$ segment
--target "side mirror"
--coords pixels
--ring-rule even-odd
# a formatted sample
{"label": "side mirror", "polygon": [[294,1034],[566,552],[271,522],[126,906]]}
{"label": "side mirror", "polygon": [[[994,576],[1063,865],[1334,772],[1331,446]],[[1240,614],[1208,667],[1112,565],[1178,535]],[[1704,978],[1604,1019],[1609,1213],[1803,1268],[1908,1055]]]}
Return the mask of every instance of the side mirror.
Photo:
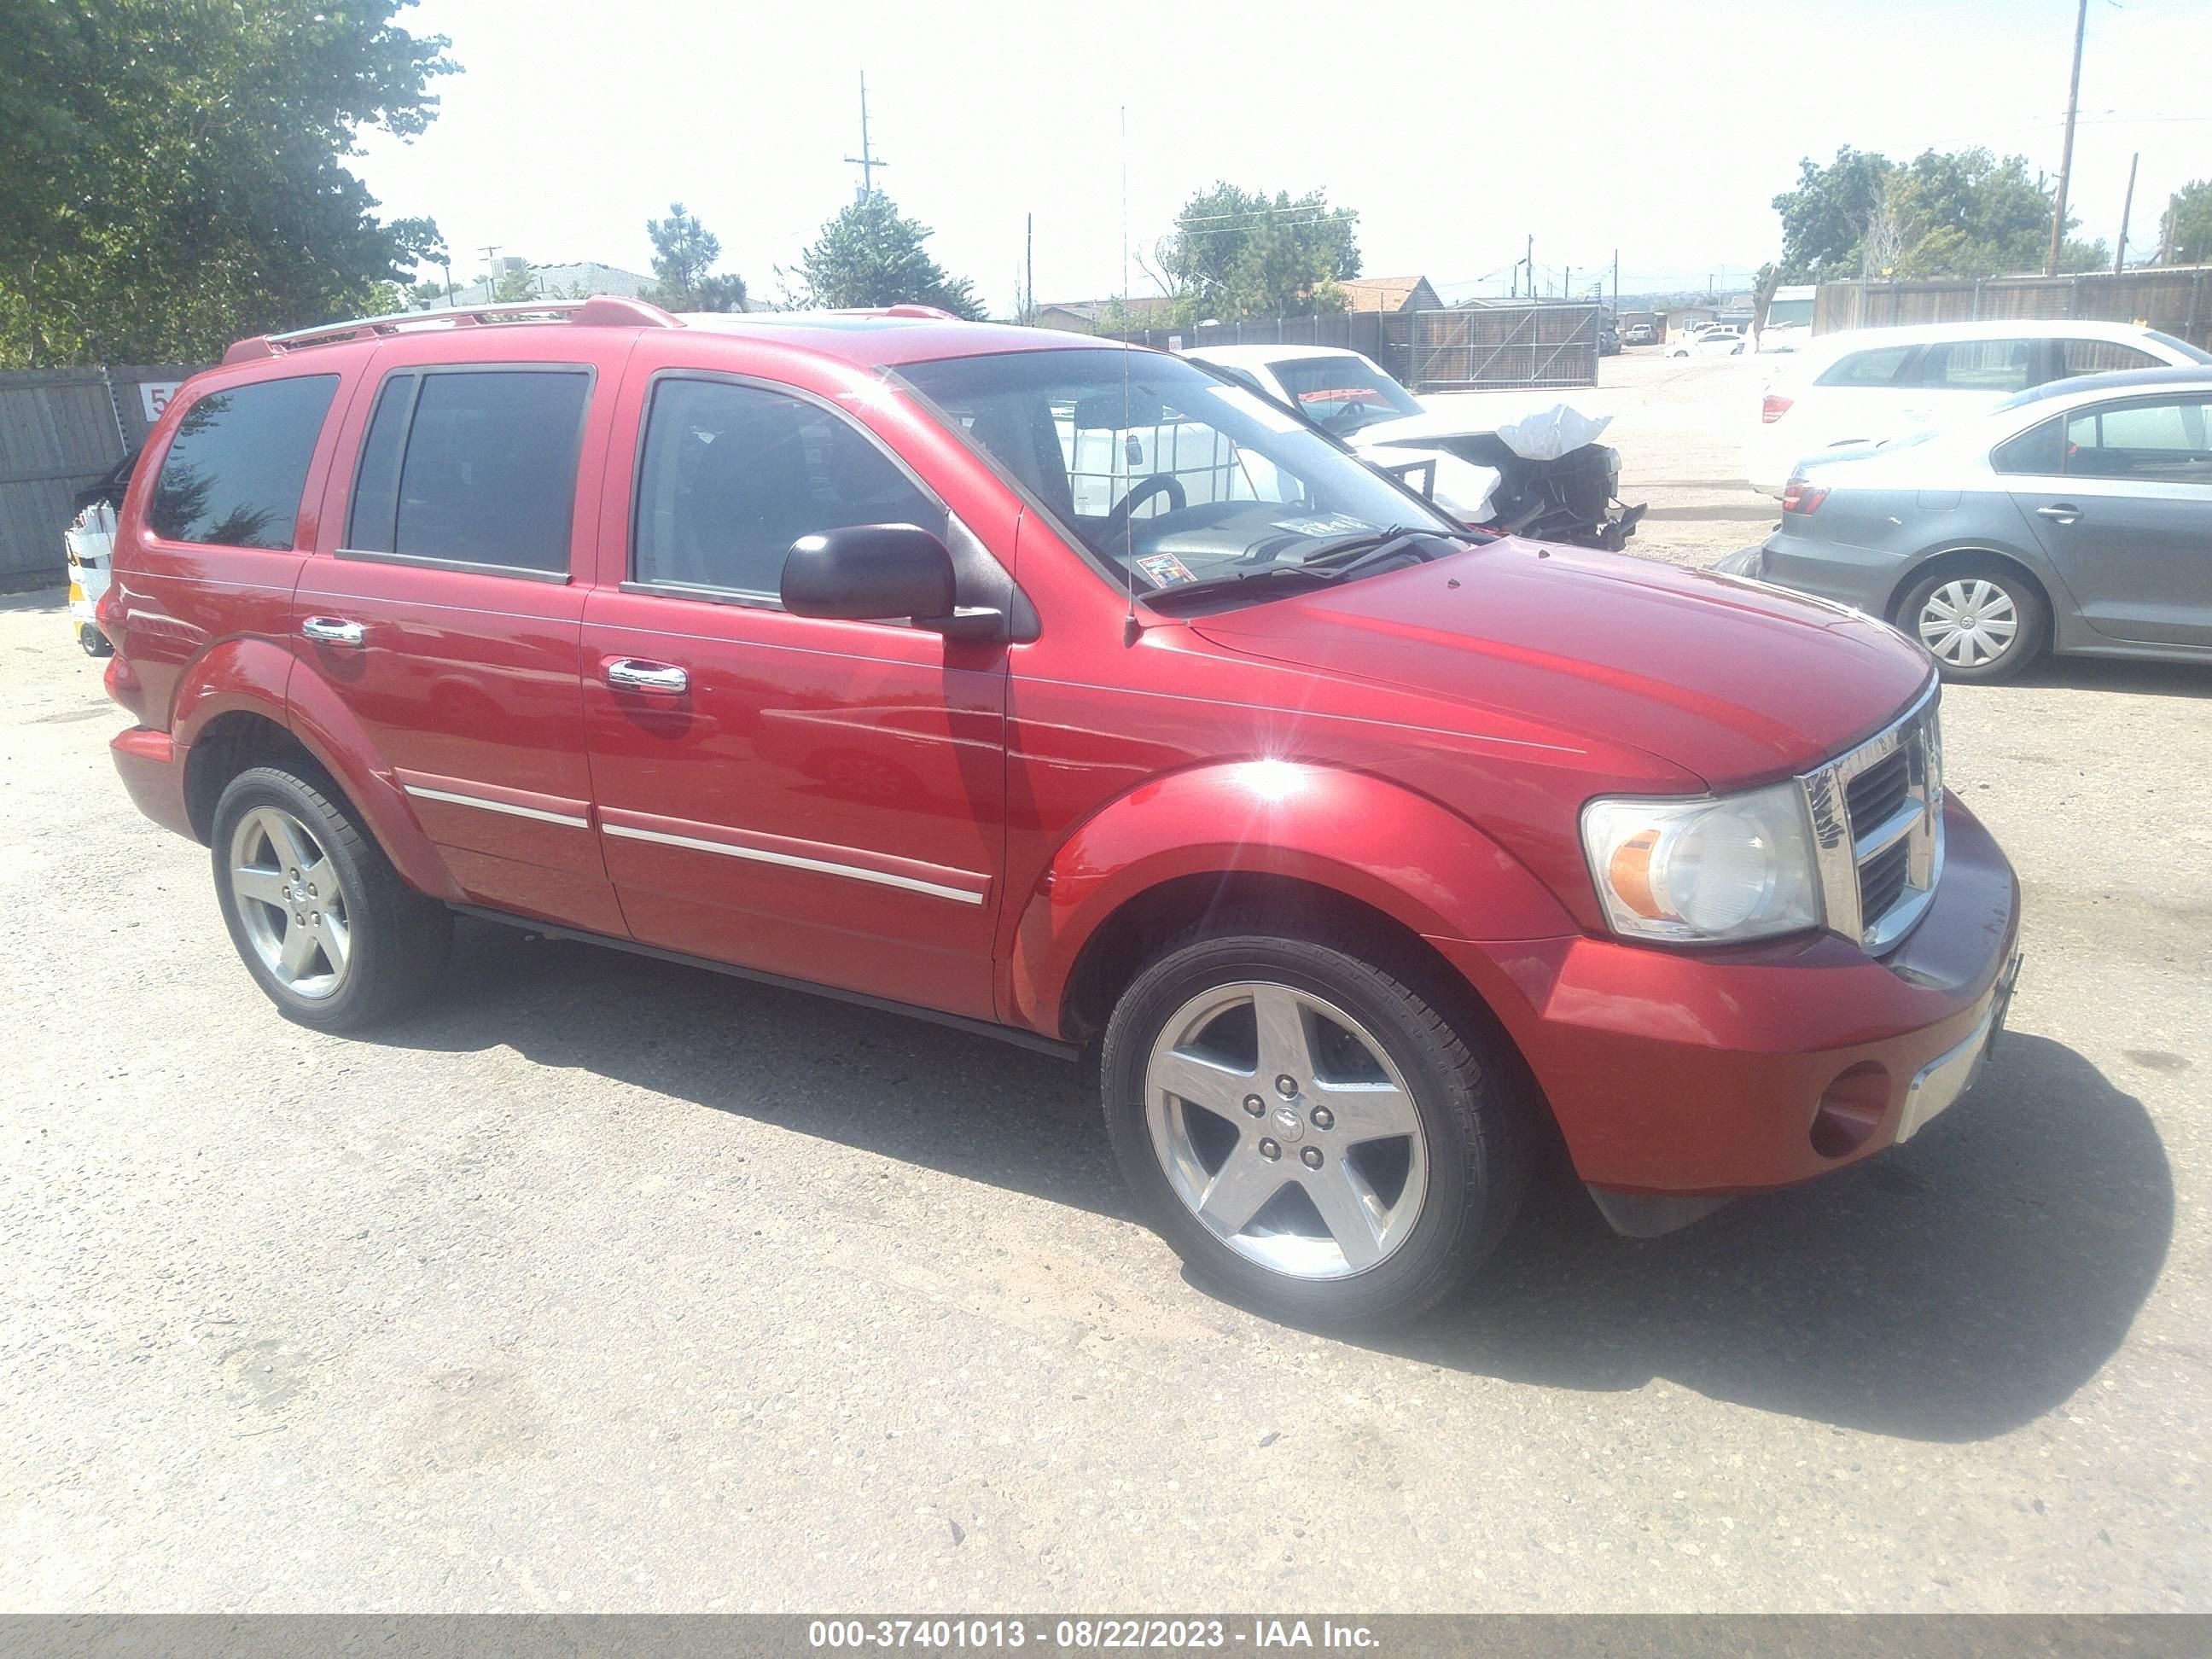
{"label": "side mirror", "polygon": [[957,605],[957,583],[951,555],[939,537],[912,525],[895,524],[841,527],[801,538],[791,546],[781,576],[780,592],[786,609],[795,615],[844,620],[910,620],[921,627],[961,638],[1001,637],[1005,628],[1004,614],[995,609],[961,608]]}

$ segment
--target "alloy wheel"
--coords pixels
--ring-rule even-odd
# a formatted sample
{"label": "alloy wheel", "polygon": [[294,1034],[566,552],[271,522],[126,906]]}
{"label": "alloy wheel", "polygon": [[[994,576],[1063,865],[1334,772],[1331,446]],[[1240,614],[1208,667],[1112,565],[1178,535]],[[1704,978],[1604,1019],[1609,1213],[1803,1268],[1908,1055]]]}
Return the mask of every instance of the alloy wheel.
{"label": "alloy wheel", "polygon": [[261,805],[243,814],[233,832],[228,862],[230,888],[247,942],[270,973],[289,991],[306,1000],[320,1001],[335,995],[345,982],[351,952],[352,924],[348,901],[335,866],[311,830],[299,818],[276,806]]}
{"label": "alloy wheel", "polygon": [[1283,983],[1243,981],[1216,986],[1185,1002],[1164,1025],[1147,1060],[1144,1103],[1152,1145],[1176,1196],[1217,1239],[1243,1258],[1296,1279],[1343,1279],[1379,1266],[1403,1244],[1419,1219],[1427,1191],[1426,1139],[1411,1091],[1379,1041],[1352,1016],[1316,995]]}
{"label": "alloy wheel", "polygon": [[2016,603],[2007,589],[1985,578],[1975,577],[1951,580],[1935,586],[1923,601],[1915,623],[1919,638],[1939,659],[1956,668],[1976,669],[1988,666],[2011,649],[2020,632],[2020,619]]}

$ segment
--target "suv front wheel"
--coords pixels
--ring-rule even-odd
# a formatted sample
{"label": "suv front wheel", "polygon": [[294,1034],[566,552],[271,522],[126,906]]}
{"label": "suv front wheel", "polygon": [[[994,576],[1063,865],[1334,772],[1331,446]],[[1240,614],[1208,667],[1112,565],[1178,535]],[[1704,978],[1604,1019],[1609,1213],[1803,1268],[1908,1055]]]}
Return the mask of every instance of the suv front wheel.
{"label": "suv front wheel", "polygon": [[222,791],[214,815],[211,852],[217,899],[234,945],[249,971],[287,1018],[317,1029],[338,1032],[369,1025],[398,1011],[434,985],[449,946],[452,918],[445,908],[408,888],[325,779],[266,766],[242,772]]}
{"label": "suv front wheel", "polygon": [[1484,1036],[1456,1027],[1413,981],[1367,959],[1356,939],[1304,939],[1219,926],[1170,945],[1136,976],[1114,1012],[1102,1046],[1102,1095],[1115,1155],[1151,1222],[1197,1274],[1261,1311],[1310,1324],[1378,1323],[1412,1317],[1468,1279],[1510,1223],[1525,1185],[1528,1158],[1528,1111]]}

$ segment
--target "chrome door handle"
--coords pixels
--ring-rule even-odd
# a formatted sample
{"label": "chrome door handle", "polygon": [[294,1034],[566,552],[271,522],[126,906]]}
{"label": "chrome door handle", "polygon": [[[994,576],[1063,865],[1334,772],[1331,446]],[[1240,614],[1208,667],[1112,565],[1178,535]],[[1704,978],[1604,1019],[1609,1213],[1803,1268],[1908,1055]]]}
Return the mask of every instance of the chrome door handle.
{"label": "chrome door handle", "polygon": [[605,679],[611,686],[667,694],[684,694],[688,689],[688,673],[681,667],[626,659],[609,662],[605,668]]}
{"label": "chrome door handle", "polygon": [[301,624],[301,632],[306,638],[324,643],[358,646],[364,642],[366,629],[359,623],[330,617],[314,616],[305,618]]}
{"label": "chrome door handle", "polygon": [[2080,510],[2071,504],[2054,504],[2041,507],[2034,510],[2039,515],[2063,525],[2070,525],[2078,521],[2081,515]]}

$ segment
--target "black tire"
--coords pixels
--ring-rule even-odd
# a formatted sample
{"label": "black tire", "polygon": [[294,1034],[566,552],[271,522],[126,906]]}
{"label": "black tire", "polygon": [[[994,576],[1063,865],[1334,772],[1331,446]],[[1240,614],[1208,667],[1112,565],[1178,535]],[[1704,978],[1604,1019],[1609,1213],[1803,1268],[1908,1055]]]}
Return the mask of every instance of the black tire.
{"label": "black tire", "polygon": [[[313,769],[271,766],[250,769],[232,780],[217,800],[210,838],[213,871],[219,907],[242,963],[287,1018],[331,1033],[359,1030],[391,1018],[422,997],[438,983],[450,945],[452,918],[447,908],[406,886],[330,779]],[[335,990],[320,996],[302,995],[283,981],[256,945],[232,878],[230,860],[242,819],[265,806],[288,815],[309,832],[336,872],[350,941],[345,969]]]}
{"label": "black tire", "polygon": [[[1474,1018],[1449,1018],[1449,988],[1428,990],[1424,964],[1400,963],[1352,935],[1291,936],[1262,917],[1224,919],[1170,943],[1136,975],[1115,1008],[1099,1049],[1101,1097],[1115,1154],[1146,1218],[1199,1277],[1243,1305],[1296,1324],[1327,1328],[1384,1325],[1410,1320],[1465,1285],[1506,1231],[1523,1196],[1531,1165],[1533,1106],[1495,1037]],[[1146,1113],[1146,1073],[1155,1044],[1171,1017],[1212,988],[1247,981],[1279,984],[1322,998],[1363,1024],[1403,1079],[1420,1120],[1428,1169],[1425,1198],[1403,1242],[1376,1265],[1346,1278],[1299,1279],[1248,1259],[1216,1237],[1178,1194],[1155,1146]]]}
{"label": "black tire", "polygon": [[113,646],[96,625],[88,623],[80,624],[78,637],[80,647],[88,656],[96,659],[111,656],[113,652]]}
{"label": "black tire", "polygon": [[1989,583],[2011,607],[2016,627],[2009,642],[2001,653],[1987,661],[1969,665],[1954,662],[1936,653],[1939,671],[1945,681],[1972,684],[1997,684],[2013,678],[2046,653],[2051,635],[2049,607],[2040,590],[2016,567],[1996,558],[1950,562],[1913,582],[1905,592],[1896,613],[1896,625],[1910,638],[1926,646],[1920,625],[1923,611],[1935,592],[1953,584]]}

